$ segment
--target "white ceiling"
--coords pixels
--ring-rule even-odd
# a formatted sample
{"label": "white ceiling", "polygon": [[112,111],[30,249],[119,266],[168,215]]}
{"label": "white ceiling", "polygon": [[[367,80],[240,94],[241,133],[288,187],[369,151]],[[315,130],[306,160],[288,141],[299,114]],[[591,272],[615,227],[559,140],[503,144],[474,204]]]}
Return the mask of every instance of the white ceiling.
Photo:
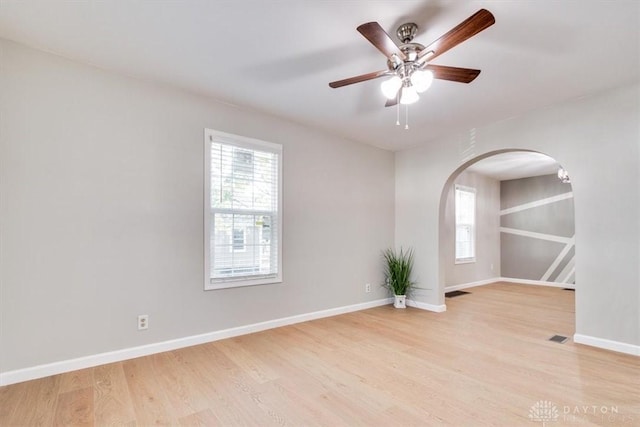
{"label": "white ceiling", "polygon": [[552,174],[556,174],[560,165],[552,158],[544,154],[535,152],[507,152],[485,158],[469,166],[467,170],[484,175],[489,176],[500,181]]}
{"label": "white ceiling", "polygon": [[[393,150],[419,145],[445,134],[470,128],[640,80],[640,2],[635,0],[491,1],[388,1],[212,0],[132,1],[2,0],[0,7],[0,36],[116,72],[170,84],[236,105],[265,112],[364,143]],[[336,89],[327,87],[331,81],[385,68],[385,58],[354,29],[364,22],[377,21],[392,35],[399,24],[411,19],[420,26],[416,41],[427,45],[482,7],[495,14],[496,24],[434,60],[438,64],[482,69],[480,76],[469,85],[437,80],[417,104],[410,106],[409,131],[395,126],[396,110],[386,107],[377,80]]]}

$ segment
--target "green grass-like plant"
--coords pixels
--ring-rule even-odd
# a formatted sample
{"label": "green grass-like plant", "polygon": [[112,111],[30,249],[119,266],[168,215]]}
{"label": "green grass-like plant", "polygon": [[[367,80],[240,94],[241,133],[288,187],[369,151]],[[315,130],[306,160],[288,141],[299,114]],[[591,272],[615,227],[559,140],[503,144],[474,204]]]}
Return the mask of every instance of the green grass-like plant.
{"label": "green grass-like plant", "polygon": [[413,265],[413,261],[414,257],[412,249],[404,251],[401,247],[399,253],[389,248],[382,253],[385,260],[385,267],[384,271],[385,281],[385,286],[389,288],[395,295],[406,295],[415,283],[411,281],[411,276]]}

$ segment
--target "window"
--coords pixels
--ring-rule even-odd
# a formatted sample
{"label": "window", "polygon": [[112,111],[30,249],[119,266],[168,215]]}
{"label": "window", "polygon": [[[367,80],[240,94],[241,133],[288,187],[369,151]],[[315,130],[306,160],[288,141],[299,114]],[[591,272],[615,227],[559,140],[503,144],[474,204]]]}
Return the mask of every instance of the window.
{"label": "window", "polygon": [[475,262],[475,236],[476,232],[475,228],[476,194],[476,189],[457,185],[455,187],[455,262],[460,263]]}
{"label": "window", "polygon": [[234,229],[233,232],[233,241],[232,250],[235,251],[244,251],[246,250],[245,245],[245,229]]}
{"label": "window", "polygon": [[205,289],[213,289],[281,282],[281,187],[281,171],[282,149],[280,145],[206,129],[205,135]]}

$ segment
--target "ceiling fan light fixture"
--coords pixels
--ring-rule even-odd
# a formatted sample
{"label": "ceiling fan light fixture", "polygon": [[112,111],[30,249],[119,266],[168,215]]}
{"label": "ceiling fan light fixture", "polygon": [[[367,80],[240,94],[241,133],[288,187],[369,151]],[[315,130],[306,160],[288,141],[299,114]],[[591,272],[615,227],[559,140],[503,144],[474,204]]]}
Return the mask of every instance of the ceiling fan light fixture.
{"label": "ceiling fan light fixture", "polygon": [[419,100],[419,96],[415,88],[411,85],[405,85],[402,89],[400,100],[400,104],[407,105],[412,104]]}
{"label": "ceiling fan light fixture", "polygon": [[381,90],[385,97],[389,99],[393,99],[396,98],[398,91],[402,85],[402,81],[400,77],[394,74],[390,79],[386,80],[381,83]]}
{"label": "ceiling fan light fixture", "polygon": [[431,85],[433,81],[434,77],[433,73],[429,70],[417,70],[412,73],[410,78],[412,85],[415,89],[417,93],[422,93],[426,91]]}

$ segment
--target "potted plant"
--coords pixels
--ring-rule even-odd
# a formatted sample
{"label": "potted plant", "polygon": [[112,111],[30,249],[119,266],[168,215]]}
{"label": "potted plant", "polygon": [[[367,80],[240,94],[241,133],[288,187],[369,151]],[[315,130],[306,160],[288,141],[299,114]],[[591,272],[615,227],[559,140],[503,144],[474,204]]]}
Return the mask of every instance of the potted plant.
{"label": "potted plant", "polygon": [[406,296],[416,282],[411,282],[411,276],[413,264],[413,249],[405,251],[401,248],[398,253],[392,249],[388,249],[383,252],[385,263],[384,275],[385,277],[385,286],[393,292],[394,296],[394,307],[399,308],[406,308]]}

